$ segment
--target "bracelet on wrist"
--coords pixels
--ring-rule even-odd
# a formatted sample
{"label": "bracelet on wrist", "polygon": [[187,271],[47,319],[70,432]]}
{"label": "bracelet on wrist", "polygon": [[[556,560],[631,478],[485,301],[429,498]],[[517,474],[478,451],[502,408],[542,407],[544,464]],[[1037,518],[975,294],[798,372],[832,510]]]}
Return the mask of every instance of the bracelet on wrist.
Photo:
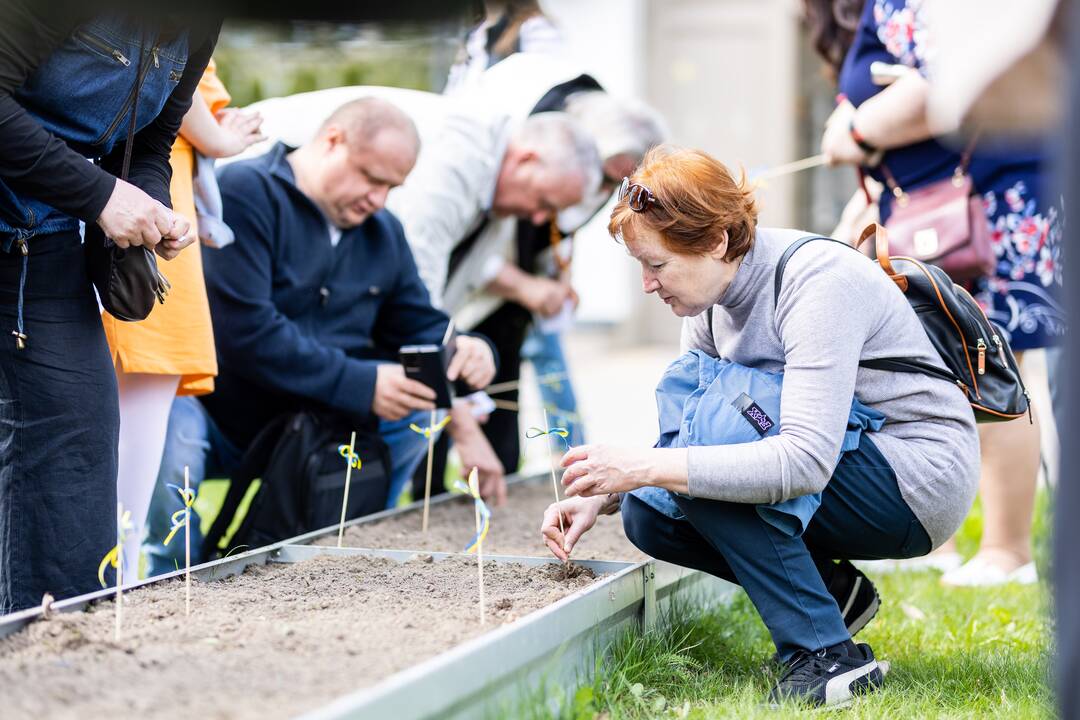
{"label": "bracelet on wrist", "polygon": [[605,498],[600,510],[600,514],[609,515],[613,514],[618,511],[621,505],[621,493],[609,493]]}
{"label": "bracelet on wrist", "polygon": [[855,125],[854,117],[852,117],[849,123],[849,133],[853,140],[867,155],[872,156],[878,153],[879,149],[867,141],[863,135],[858,131]]}

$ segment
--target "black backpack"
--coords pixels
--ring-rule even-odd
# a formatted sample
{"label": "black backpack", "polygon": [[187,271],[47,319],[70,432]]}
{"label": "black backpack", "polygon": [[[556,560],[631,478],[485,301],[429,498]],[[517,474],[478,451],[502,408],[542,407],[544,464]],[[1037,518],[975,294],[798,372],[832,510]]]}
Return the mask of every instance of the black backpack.
{"label": "black backpack", "polygon": [[[944,379],[957,385],[966,393],[978,423],[1011,420],[1030,413],[1029,396],[1023,384],[1013,352],[1002,336],[1002,331],[994,325],[968,291],[952,282],[948,275],[938,267],[905,256],[889,257],[886,229],[881,225],[871,224],[862,232],[857,246],[875,236],[878,263],[901,290],[914,310],[947,370],[912,358],[895,357],[859,361],[861,367],[899,372],[923,373]],[[774,283],[774,299],[778,299],[784,269],[791,255],[808,242],[817,239],[829,240],[851,247],[831,238],[810,236],[798,239],[783,254],[777,265]]]}
{"label": "black backpack", "polygon": [[[352,428],[348,423],[334,416],[311,412],[281,415],[259,433],[246,451],[240,465],[233,474],[223,506],[205,537],[202,548],[202,562],[222,557],[240,547],[253,549],[340,523],[347,462],[338,447],[348,444]],[[376,433],[357,432],[354,451],[361,461],[361,469],[351,473],[346,520],[384,510],[388,497],[391,464],[388,447]],[[261,478],[261,482],[239,527],[225,546],[222,542],[255,478]]]}

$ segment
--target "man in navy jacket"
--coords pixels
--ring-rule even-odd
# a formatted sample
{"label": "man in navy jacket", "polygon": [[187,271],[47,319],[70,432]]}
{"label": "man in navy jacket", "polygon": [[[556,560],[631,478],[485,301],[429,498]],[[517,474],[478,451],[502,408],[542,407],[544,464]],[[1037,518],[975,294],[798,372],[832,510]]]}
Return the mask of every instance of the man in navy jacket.
{"label": "man in navy jacket", "polygon": [[[166,447],[149,518],[151,571],[173,570],[172,549],[159,545],[177,500],[166,486],[182,482],[183,467],[190,466],[193,485],[209,474],[229,474],[255,435],[276,415],[307,409],[335,412],[350,418],[360,430],[378,431],[390,448],[392,465],[389,504],[393,506],[428,445],[407,427],[412,422],[427,426],[435,395],[429,387],[407,378],[396,357],[402,344],[440,344],[450,319],[432,305],[398,220],[383,208],[388,191],[403,182],[415,163],[419,142],[413,122],[392,104],[373,97],[349,102],[331,115],[313,140],[294,151],[280,143],[264,156],[228,165],[220,174],[225,221],[235,233],[235,242],[221,250],[205,249],[203,258],[220,368],[215,393],[203,398],[178,398],[171,412]],[[480,389],[495,375],[495,359],[489,344],[478,337],[460,336],[448,376]]]}

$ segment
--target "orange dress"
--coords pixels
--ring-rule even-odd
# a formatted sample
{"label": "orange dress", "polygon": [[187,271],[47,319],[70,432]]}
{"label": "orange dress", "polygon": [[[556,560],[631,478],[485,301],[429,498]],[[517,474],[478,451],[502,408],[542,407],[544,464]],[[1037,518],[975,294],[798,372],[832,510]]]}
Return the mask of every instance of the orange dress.
{"label": "orange dress", "polygon": [[[146,320],[139,322],[119,321],[107,313],[102,313],[102,320],[115,366],[124,372],[181,376],[177,395],[203,395],[213,391],[217,367],[212,325],[204,281],[200,247],[196,243],[181,252],[177,258],[167,262],[158,258],[159,267],[172,286],[164,304],[156,306]],[[173,209],[188,218],[194,227],[196,220],[193,191],[194,149],[182,136],[178,136],[172,148],[170,160],[172,175],[170,190]],[[230,97],[217,75],[212,60],[197,88],[213,114],[229,104]]]}

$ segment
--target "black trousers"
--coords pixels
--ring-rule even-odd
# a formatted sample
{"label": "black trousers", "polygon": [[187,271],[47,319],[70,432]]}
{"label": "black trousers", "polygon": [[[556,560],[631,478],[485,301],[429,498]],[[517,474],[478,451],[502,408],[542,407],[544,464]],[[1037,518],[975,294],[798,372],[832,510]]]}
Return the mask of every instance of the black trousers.
{"label": "black trousers", "polygon": [[22,255],[0,252],[0,614],[39,604],[45,591],[60,599],[99,589],[97,571],[100,561],[116,542],[116,488],[119,417],[116,379],[77,231],[29,238],[24,297],[26,348],[19,351],[10,333],[16,328]]}
{"label": "black trousers", "polygon": [[[532,321],[532,314],[522,306],[512,303],[505,303],[490,316],[477,326],[476,331],[491,339],[499,354],[500,366],[493,384],[516,381],[520,380],[521,362],[521,349]],[[521,441],[518,423],[518,412],[497,407],[483,428],[485,434],[503,465],[505,473],[509,474],[517,471],[521,457]],[[515,389],[492,394],[493,399],[503,400],[515,403],[519,402],[519,390]]]}
{"label": "black trousers", "polygon": [[755,505],[676,496],[676,502],[685,517],[673,520],[631,494],[624,494],[621,508],[624,529],[628,539],[649,556],[702,571],[742,585],[769,630],[781,658],[786,660],[799,650],[815,651],[849,639],[840,609],[827,589],[833,559],[915,558],[931,551],[931,539],[902,497],[894,471],[867,435],[863,435],[858,448],[843,455],[821,497],[821,503],[802,536],[792,537],[762,518]]}
{"label": "black trousers", "polygon": [[[500,363],[493,384],[520,380],[521,348],[532,320],[532,314],[521,306],[513,303],[505,303],[473,329],[491,340],[497,351]],[[520,463],[521,450],[518,426],[518,412],[497,408],[482,427],[483,431],[507,474],[516,472]],[[433,457],[433,478],[444,478],[450,443],[448,433],[443,433],[435,445]],[[426,463],[421,463],[413,476],[412,495],[414,499],[423,497],[426,474]],[[491,394],[493,398],[517,403],[519,395],[517,388],[503,392]]]}

